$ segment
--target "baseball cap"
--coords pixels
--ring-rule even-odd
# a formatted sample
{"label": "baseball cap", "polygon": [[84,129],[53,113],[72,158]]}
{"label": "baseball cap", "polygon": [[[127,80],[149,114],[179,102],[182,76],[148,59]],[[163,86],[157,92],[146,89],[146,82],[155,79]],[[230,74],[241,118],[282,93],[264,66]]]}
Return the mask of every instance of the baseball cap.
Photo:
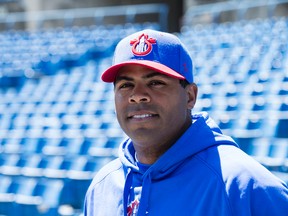
{"label": "baseball cap", "polygon": [[126,37],[117,44],[114,54],[113,65],[103,72],[101,79],[105,82],[114,82],[115,79],[120,68],[126,65],[141,65],[171,77],[184,80],[185,78],[189,83],[193,83],[193,65],[192,60],[186,48],[179,38],[173,34],[149,29],[145,29],[145,30],[137,32]]}

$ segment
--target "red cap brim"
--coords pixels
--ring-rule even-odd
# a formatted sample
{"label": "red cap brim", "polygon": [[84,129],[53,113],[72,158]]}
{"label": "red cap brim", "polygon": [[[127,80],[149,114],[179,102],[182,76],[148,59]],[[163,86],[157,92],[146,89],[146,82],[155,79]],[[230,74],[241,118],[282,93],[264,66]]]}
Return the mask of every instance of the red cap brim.
{"label": "red cap brim", "polygon": [[131,61],[122,62],[118,64],[116,64],[112,66],[102,73],[101,79],[105,82],[114,82],[118,72],[121,67],[128,65],[138,65],[143,66],[149,68],[158,72],[174,78],[183,80],[186,78],[175,71],[168,67],[164,65],[157,62],[146,60],[129,60]]}

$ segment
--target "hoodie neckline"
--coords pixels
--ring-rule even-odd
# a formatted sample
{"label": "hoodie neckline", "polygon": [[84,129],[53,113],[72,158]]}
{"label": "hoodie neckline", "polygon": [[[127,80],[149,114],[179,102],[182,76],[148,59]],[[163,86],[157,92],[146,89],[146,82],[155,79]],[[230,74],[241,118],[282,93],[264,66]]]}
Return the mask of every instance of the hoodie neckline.
{"label": "hoodie neckline", "polygon": [[172,146],[153,164],[143,173],[140,171],[140,167],[138,166],[134,156],[135,152],[132,141],[128,139],[121,144],[120,149],[120,154],[119,156],[122,162],[128,169],[124,190],[124,215],[127,216],[127,208],[129,192],[132,185],[133,177],[133,172],[142,173],[142,190],[139,209],[137,214],[141,216],[146,214],[148,207],[148,202],[152,181],[162,178],[174,171],[186,159],[212,146],[225,144],[238,146],[230,137],[224,136],[219,128],[207,113],[203,112],[192,116],[193,123],[176,142],[173,146]]}

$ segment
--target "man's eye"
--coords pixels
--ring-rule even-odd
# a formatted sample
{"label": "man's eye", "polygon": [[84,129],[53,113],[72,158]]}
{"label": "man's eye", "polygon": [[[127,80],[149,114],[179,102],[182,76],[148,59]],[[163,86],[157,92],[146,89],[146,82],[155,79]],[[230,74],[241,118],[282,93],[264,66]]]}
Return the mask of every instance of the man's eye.
{"label": "man's eye", "polygon": [[122,83],[124,84],[120,84],[118,88],[121,89],[123,89],[131,87],[133,85],[130,83]]}
{"label": "man's eye", "polygon": [[164,85],[164,82],[156,80],[154,81],[152,81],[148,84],[151,86],[157,86]]}

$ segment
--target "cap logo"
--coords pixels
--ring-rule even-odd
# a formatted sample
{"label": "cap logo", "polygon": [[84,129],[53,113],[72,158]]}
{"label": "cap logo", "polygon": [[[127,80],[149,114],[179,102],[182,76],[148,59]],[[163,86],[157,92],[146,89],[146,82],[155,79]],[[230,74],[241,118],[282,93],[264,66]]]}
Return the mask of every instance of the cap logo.
{"label": "cap logo", "polygon": [[144,56],[149,54],[152,50],[153,49],[152,44],[156,44],[156,39],[152,38],[148,38],[150,37],[146,34],[144,33],[137,38],[130,41],[130,45],[132,45],[132,51],[134,55],[139,56]]}

